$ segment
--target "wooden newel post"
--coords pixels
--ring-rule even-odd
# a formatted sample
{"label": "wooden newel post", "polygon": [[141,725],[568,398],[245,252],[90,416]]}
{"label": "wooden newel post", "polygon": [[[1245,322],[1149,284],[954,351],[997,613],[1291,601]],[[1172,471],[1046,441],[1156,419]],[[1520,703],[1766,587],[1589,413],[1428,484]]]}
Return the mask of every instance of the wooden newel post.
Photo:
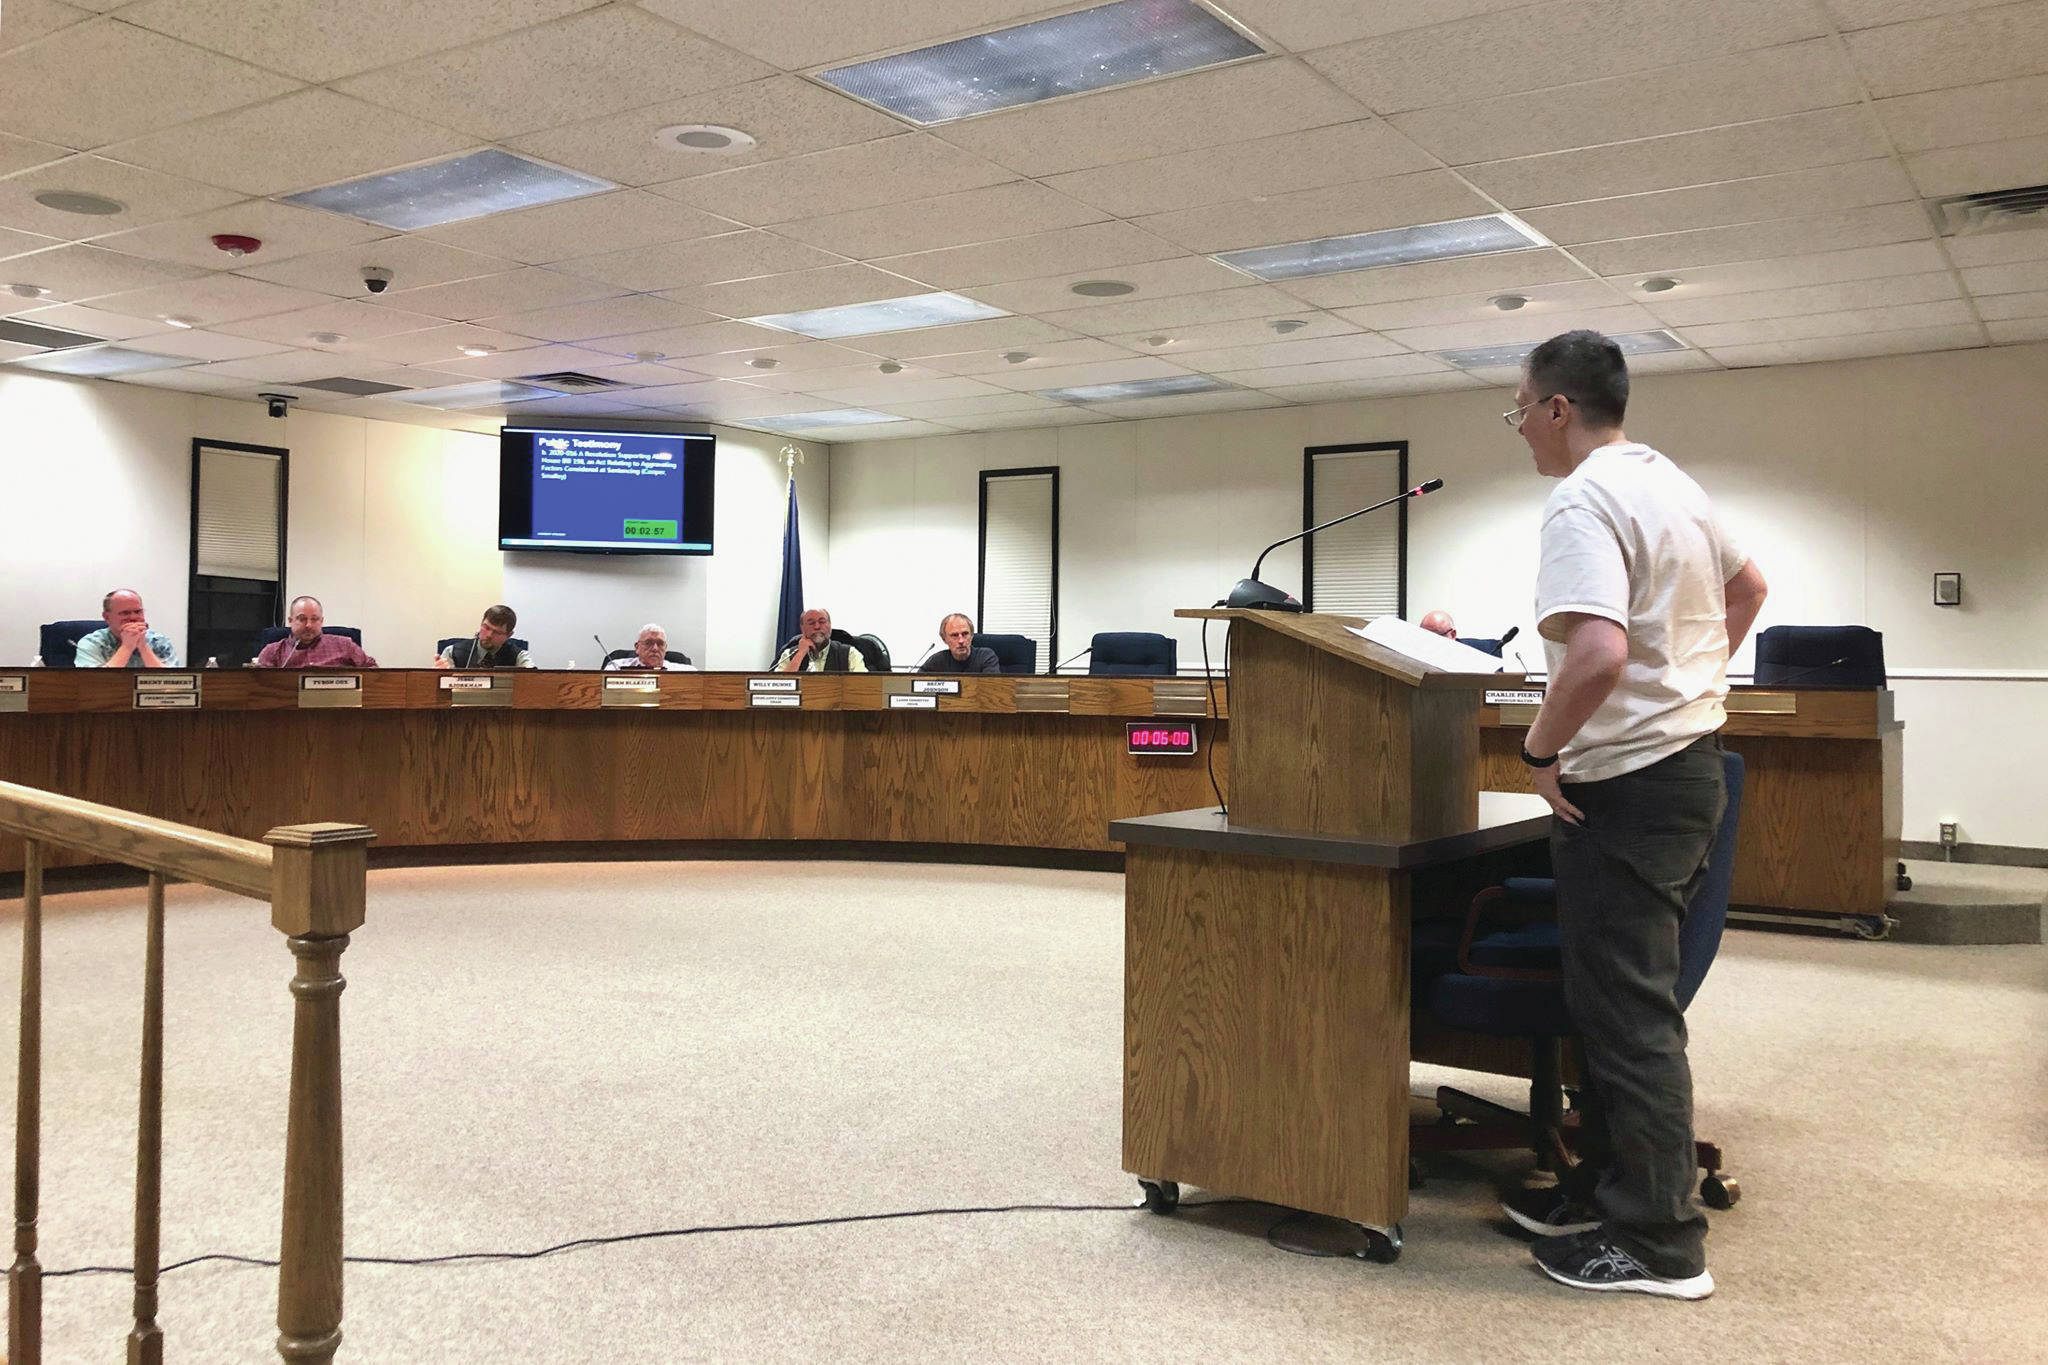
{"label": "wooden newel post", "polygon": [[295,1010],[279,1278],[278,1352],[287,1362],[332,1362],[340,1343],[343,1300],[343,1161],[339,999],[345,984],[339,964],[349,936],[365,919],[367,847],[375,832],[361,826],[325,823],[277,828],[263,837],[273,849],[273,925],[286,935],[298,967],[291,985]]}

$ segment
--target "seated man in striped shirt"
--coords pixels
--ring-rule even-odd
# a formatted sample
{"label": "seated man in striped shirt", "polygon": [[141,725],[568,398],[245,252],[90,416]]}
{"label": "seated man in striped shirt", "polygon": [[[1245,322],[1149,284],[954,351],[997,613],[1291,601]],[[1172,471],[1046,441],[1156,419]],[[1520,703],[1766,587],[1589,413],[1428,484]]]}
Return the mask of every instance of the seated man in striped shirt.
{"label": "seated man in striped shirt", "polygon": [[300,596],[291,601],[289,616],[290,634],[260,650],[252,666],[268,668],[376,668],[377,661],[365,653],[357,643],[346,636],[324,633],[324,608],[316,597]]}

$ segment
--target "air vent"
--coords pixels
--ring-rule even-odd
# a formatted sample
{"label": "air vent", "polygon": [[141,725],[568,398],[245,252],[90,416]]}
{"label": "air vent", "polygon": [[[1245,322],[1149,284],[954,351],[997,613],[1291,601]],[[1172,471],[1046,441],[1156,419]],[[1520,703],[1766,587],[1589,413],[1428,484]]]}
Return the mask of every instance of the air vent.
{"label": "air vent", "polygon": [[294,387],[309,388],[353,396],[366,396],[405,391],[409,386],[382,383],[340,376],[296,382]]}
{"label": "air vent", "polygon": [[516,382],[540,386],[570,392],[585,393],[627,387],[618,381],[604,379],[594,375],[571,371],[518,376]]}
{"label": "air vent", "polygon": [[2036,185],[1952,197],[1936,202],[1935,210],[1940,233],[1945,236],[1964,236],[2048,227],[2048,185]]}
{"label": "air vent", "polygon": [[31,324],[15,318],[0,318],[0,341],[52,350],[97,344],[104,339],[83,334]]}

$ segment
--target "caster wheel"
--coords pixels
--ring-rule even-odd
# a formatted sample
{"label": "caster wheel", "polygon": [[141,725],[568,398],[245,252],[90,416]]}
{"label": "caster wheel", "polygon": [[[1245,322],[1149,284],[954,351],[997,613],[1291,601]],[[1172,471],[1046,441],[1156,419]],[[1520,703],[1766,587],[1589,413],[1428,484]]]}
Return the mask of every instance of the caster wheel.
{"label": "caster wheel", "polygon": [[1895,884],[1897,890],[1904,891],[1908,891],[1912,889],[1913,885],[1912,877],[1902,874],[1897,877]]}
{"label": "caster wheel", "polygon": [[1887,916],[1881,915],[1856,916],[1852,923],[1852,930],[1857,938],[1867,941],[1878,941],[1888,937],[1892,927],[1892,923]]}
{"label": "caster wheel", "polygon": [[1161,1181],[1157,1182],[1141,1179],[1139,1183],[1143,1192],[1142,1206],[1161,1216],[1172,1214],[1178,1206],[1180,1195],[1178,1183],[1171,1181]]}
{"label": "caster wheel", "polygon": [[1724,1211],[1731,1209],[1741,1200],[1741,1189],[1737,1180],[1733,1177],[1718,1173],[1707,1175],[1700,1185],[1700,1194],[1703,1203],[1710,1209]]}
{"label": "caster wheel", "polygon": [[1399,1260],[1403,1244],[1401,1225],[1397,1223],[1388,1231],[1360,1225],[1366,1237],[1366,1246],[1360,1254],[1362,1258],[1376,1264],[1392,1264]]}
{"label": "caster wheel", "polygon": [[1419,1161],[1411,1158],[1408,1169],[1408,1189],[1417,1190],[1424,1188],[1426,1181],[1425,1174]]}

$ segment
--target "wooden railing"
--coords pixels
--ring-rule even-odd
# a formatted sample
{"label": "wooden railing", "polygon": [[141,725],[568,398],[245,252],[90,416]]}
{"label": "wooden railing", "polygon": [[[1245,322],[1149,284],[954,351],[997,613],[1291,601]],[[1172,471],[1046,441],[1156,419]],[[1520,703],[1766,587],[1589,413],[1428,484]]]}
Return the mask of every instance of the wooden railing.
{"label": "wooden railing", "polygon": [[183,878],[270,903],[273,926],[285,935],[297,965],[290,987],[295,1003],[278,1295],[278,1353],[288,1362],[332,1362],[341,1340],[343,1244],[339,998],[345,983],[338,966],[351,934],[365,919],[366,848],[374,832],[357,825],[322,823],[273,828],[260,842],[234,838],[0,781],[0,833],[26,839],[16,1142],[14,1259],[8,1271],[10,1365],[41,1365],[41,1277],[37,1233],[40,1194],[42,886],[46,847],[63,847],[148,873],[146,951],[136,1182],[133,1323],[127,1339],[128,1365],[161,1365],[164,1339],[156,1320],[160,1233],[164,896],[166,878]]}

